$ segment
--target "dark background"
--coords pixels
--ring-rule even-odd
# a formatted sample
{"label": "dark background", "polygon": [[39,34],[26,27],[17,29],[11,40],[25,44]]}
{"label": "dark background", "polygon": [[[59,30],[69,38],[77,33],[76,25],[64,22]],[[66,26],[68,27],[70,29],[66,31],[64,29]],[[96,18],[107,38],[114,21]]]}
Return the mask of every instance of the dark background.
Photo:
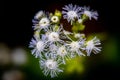
{"label": "dark background", "polygon": [[[115,0],[70,0],[35,0],[27,1],[19,0],[14,1],[10,0],[11,1],[4,1],[3,14],[0,16],[4,19],[0,19],[2,20],[2,23],[0,29],[0,43],[4,43],[7,45],[11,48],[13,48],[17,46],[23,46],[27,48],[30,41],[33,35],[32,24],[32,20],[35,14],[36,13],[40,10],[51,11],[49,12],[54,12],[55,9],[61,10],[61,6],[62,7],[65,5],[70,3],[79,5],[80,6],[90,6],[92,10],[97,10],[99,14],[99,18],[98,21],[94,21],[93,20],[94,24],[90,23],[87,23],[94,26],[98,25],[98,28],[92,29],[94,30],[89,30],[90,34],[93,31],[101,32],[105,32],[108,34],[109,38],[111,37],[116,39],[116,41],[118,44],[116,45],[118,49],[119,42],[120,40],[118,36],[119,36],[119,27],[117,24],[119,23],[117,19],[119,15],[118,12],[119,11],[117,3]],[[115,62],[100,62],[100,64],[90,68],[90,69],[88,72],[84,74],[83,79],[80,79],[79,76],[77,76],[74,74],[66,78],[62,78],[64,79],[79,80],[103,80],[107,79],[118,80],[119,76],[120,68],[119,70],[120,65],[118,60],[120,59],[119,56]],[[39,78],[35,78],[39,80],[40,78],[39,76],[33,75],[33,79],[28,79],[30,80],[34,80],[34,77],[38,77]],[[120,56],[120,51],[119,52],[118,50],[117,55]],[[28,74],[27,76],[32,76]],[[40,79],[43,80],[45,79]],[[86,30],[85,32],[87,32]]]}

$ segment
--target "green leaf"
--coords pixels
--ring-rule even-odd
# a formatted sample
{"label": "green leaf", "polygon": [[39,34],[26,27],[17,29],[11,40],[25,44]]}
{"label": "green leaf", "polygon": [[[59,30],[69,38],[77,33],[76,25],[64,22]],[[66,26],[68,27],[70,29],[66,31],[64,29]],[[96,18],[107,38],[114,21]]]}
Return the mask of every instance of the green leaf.
{"label": "green leaf", "polygon": [[59,27],[60,26],[56,25],[54,27],[54,31],[58,31]]}
{"label": "green leaf", "polygon": [[84,14],[82,16],[82,19],[84,23],[88,18],[89,17]]}
{"label": "green leaf", "polygon": [[85,25],[81,24],[80,24],[78,28],[78,30],[83,31],[85,29]]}
{"label": "green leaf", "polygon": [[77,26],[73,26],[72,29],[73,32],[78,32],[78,27]]}
{"label": "green leaf", "polygon": [[57,10],[56,10],[54,14],[54,15],[59,17],[60,19],[62,16],[62,15],[61,11]]}

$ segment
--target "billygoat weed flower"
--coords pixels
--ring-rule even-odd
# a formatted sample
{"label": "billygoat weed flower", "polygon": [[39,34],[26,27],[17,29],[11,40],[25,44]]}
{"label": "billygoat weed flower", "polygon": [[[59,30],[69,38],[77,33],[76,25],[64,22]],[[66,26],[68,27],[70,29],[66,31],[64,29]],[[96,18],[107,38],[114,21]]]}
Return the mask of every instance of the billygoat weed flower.
{"label": "billygoat weed flower", "polygon": [[94,54],[96,54],[100,52],[101,51],[101,47],[96,47],[99,46],[101,44],[99,39],[95,37],[93,39],[87,42],[86,50],[87,54],[87,56],[90,56],[90,53],[93,51]]}
{"label": "billygoat weed flower", "polygon": [[53,44],[52,43],[49,47],[49,51],[55,53],[57,52],[55,51],[57,51],[59,47],[57,45]]}
{"label": "billygoat weed flower", "polygon": [[84,56],[86,55],[82,53],[80,49],[82,49],[83,43],[84,45],[84,40],[82,39],[78,41],[73,41],[69,44],[66,44],[70,46],[68,46],[70,51],[72,55],[70,56],[74,56],[75,54],[73,53],[76,53],[80,56]]}
{"label": "billygoat weed flower", "polygon": [[84,12],[82,13],[89,17],[90,21],[91,19],[92,18],[93,18],[97,20],[98,18],[98,13],[97,12],[92,10],[90,12],[90,7],[84,7],[83,10]]}
{"label": "billygoat weed flower", "polygon": [[46,75],[46,77],[49,73],[52,78],[56,76],[58,75],[56,74],[60,74],[59,73],[64,71],[60,69],[59,70],[59,65],[60,65],[59,61],[58,61],[51,59],[46,59],[48,60],[42,59],[40,62],[41,69],[43,70],[44,75]]}
{"label": "billygoat weed flower", "polygon": [[65,46],[61,46],[61,48],[60,46],[57,52],[57,55],[63,59],[63,64],[65,64],[65,58],[68,59],[70,58],[70,56],[68,52],[67,53],[67,48]]}
{"label": "billygoat weed flower", "polygon": [[34,30],[38,30],[36,29],[40,30],[45,29],[43,30],[47,29],[50,24],[50,22],[48,18],[46,17],[42,17],[39,21],[33,20],[34,25],[33,23],[34,27],[33,25]]}
{"label": "billygoat weed flower", "polygon": [[32,53],[33,54],[34,54],[36,58],[39,57],[41,58],[42,56],[42,54],[41,54],[44,50],[46,44],[45,43],[45,42],[39,39],[32,39],[29,46],[31,48],[33,48]]}
{"label": "billygoat weed flower", "polygon": [[65,5],[65,7],[63,7],[63,11],[62,11],[64,19],[67,19],[69,23],[70,21],[72,25],[73,20],[74,22],[76,18],[77,20],[80,16],[81,12],[80,13],[81,7],[76,6],[78,5],[73,6],[72,4],[68,4],[70,5]]}
{"label": "billygoat weed flower", "polygon": [[67,53],[67,52],[64,46],[60,46],[62,47],[59,47],[58,52],[57,50],[58,55],[62,56],[62,57],[66,55]]}
{"label": "billygoat weed flower", "polygon": [[54,42],[55,41],[59,41],[60,39],[59,38],[59,34],[56,32],[51,32],[48,36],[48,38],[49,40]]}
{"label": "billygoat weed flower", "polygon": [[42,17],[44,13],[43,11],[39,11],[35,16],[35,19],[38,19]]}
{"label": "billygoat weed flower", "polygon": [[56,30],[54,30],[55,26],[54,24],[52,27],[51,25],[51,28],[47,30],[46,35],[48,39],[47,43],[48,41],[50,44],[56,42],[62,42],[64,41],[59,38],[63,37],[61,35],[61,30],[63,29],[61,25],[57,27],[60,27]]}
{"label": "billygoat weed flower", "polygon": [[45,28],[49,26],[50,24],[50,23],[49,19],[45,17],[46,18],[42,18],[39,22],[40,28]]}
{"label": "billygoat weed flower", "polygon": [[58,16],[52,16],[51,20],[53,23],[57,23],[59,20]]}
{"label": "billygoat weed flower", "polygon": [[[34,35],[29,45],[30,48],[32,48],[31,53],[36,57],[34,58],[38,58],[39,60],[40,67],[42,71],[45,76],[51,76],[51,78],[57,77],[59,73],[64,72],[62,71],[64,70],[60,69],[60,65],[64,65],[67,64],[66,61],[67,60],[71,59],[77,56],[91,56],[89,55],[93,52],[95,54],[99,53],[101,51],[101,47],[99,47],[101,44],[99,39],[95,37],[92,40],[86,41],[85,34],[81,34],[80,30],[76,30],[82,26],[86,26],[84,25],[83,24],[85,19],[89,19],[91,20],[93,18],[97,20],[98,16],[98,13],[95,11],[90,10],[90,8],[88,7],[81,7],[77,5],[76,5],[69,4],[64,6],[62,11],[56,11],[54,15],[52,14],[48,14],[42,11],[40,11],[37,13],[32,21],[33,23]],[[67,23],[62,23],[61,19],[66,19],[68,23],[69,24],[72,26],[72,31],[65,30],[63,26]],[[73,29],[74,25],[76,29]],[[67,27],[69,26],[64,26]]]}

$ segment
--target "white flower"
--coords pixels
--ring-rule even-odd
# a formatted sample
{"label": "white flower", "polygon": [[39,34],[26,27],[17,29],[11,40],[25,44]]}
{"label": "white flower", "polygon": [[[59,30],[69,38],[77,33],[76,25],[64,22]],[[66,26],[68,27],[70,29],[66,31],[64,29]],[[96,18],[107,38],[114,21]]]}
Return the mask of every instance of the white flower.
{"label": "white flower", "polygon": [[49,47],[49,51],[55,53],[56,53],[57,49],[58,51],[58,46],[54,45],[56,44],[51,44]]}
{"label": "white flower", "polygon": [[42,41],[38,41],[36,45],[36,47],[38,51],[42,51],[44,49],[43,45],[44,47],[44,42]]}
{"label": "white flower", "polygon": [[73,21],[75,21],[76,18],[77,20],[80,16],[81,12],[80,13],[81,9],[81,8],[76,5],[73,6],[72,4],[68,4],[70,5],[65,5],[67,6],[63,7],[62,15],[63,13],[63,18],[68,20],[69,23],[71,20],[71,25]]}
{"label": "white flower", "polygon": [[45,28],[49,26],[50,24],[50,22],[48,18],[45,17],[43,18],[39,21],[39,24],[40,28]]}
{"label": "white flower", "polygon": [[101,44],[99,39],[95,37],[94,38],[86,43],[87,46],[86,47],[87,56],[90,56],[91,52],[93,52],[95,54],[99,53],[101,51],[101,47],[96,47],[99,46]]}
{"label": "white flower", "polygon": [[47,60],[43,59],[40,61],[40,66],[43,71],[44,75],[46,75],[46,77],[49,73],[52,78],[56,76],[61,72],[63,72],[63,70],[59,69],[59,65],[60,65],[59,61],[53,59],[49,59],[49,57]]}
{"label": "white flower", "polygon": [[41,38],[43,39],[34,38],[36,39],[32,39],[29,45],[30,48],[33,48],[32,52],[33,56],[34,54],[37,59],[39,57],[42,58],[42,53],[45,49],[46,43],[45,44],[45,39]]}
{"label": "white flower", "polygon": [[70,46],[72,51],[75,51],[79,49],[80,47],[79,42],[75,41],[74,41],[72,42],[71,42]]}
{"label": "white flower", "polygon": [[71,57],[72,56],[76,55],[73,53],[77,53],[79,56],[83,55],[81,56],[85,56],[81,51],[82,47],[83,49],[84,39],[80,39],[79,41],[73,41],[69,44],[67,44],[68,46],[68,51],[69,49],[71,53]]}
{"label": "white flower", "polygon": [[84,21],[82,19],[78,19],[78,22],[81,23]]}
{"label": "white flower", "polygon": [[54,69],[57,68],[57,62],[52,60],[51,58],[51,60],[47,60],[45,63],[46,67],[50,69]]}
{"label": "white flower", "polygon": [[61,57],[63,61],[63,64],[65,64],[65,60],[63,59],[67,59],[71,57],[69,55],[67,49],[65,46],[62,46],[58,48],[60,49],[57,50],[57,55]]}
{"label": "white flower", "polygon": [[43,11],[39,11],[35,16],[35,17],[33,18],[38,19],[42,17],[44,13]]}
{"label": "white flower", "polygon": [[52,16],[51,20],[53,23],[57,23],[59,20],[58,16]]}
{"label": "white flower", "polygon": [[58,26],[58,29],[56,30],[54,29],[55,25],[51,26],[50,25],[50,29],[48,29],[46,33],[45,33],[48,39],[47,43],[48,41],[50,44],[56,42],[62,42],[64,41],[59,38],[62,38],[62,32],[60,31],[64,28],[62,26]]}
{"label": "white flower", "polygon": [[59,34],[56,32],[51,32],[48,37],[49,40],[54,42],[55,41],[59,41],[60,39],[59,38]]}
{"label": "white flower", "polygon": [[37,30],[45,29],[43,30],[47,29],[50,24],[50,22],[48,18],[46,17],[44,17],[39,20],[41,21],[35,21],[37,20],[33,19],[33,23],[34,27],[33,25],[34,30],[39,29]]}
{"label": "white flower", "polygon": [[61,48],[60,46],[57,52],[57,54],[63,57],[67,54],[67,52],[65,46],[61,46]]}
{"label": "white flower", "polygon": [[89,17],[90,21],[92,17],[93,18],[96,20],[98,19],[98,13],[97,12],[92,10],[90,12],[90,7],[84,7],[83,10],[83,14],[84,14]]}

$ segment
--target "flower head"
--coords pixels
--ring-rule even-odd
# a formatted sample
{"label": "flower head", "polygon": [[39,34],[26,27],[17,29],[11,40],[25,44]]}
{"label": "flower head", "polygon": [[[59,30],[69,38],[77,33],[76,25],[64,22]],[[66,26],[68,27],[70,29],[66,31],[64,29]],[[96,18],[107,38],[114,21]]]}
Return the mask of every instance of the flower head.
{"label": "flower head", "polygon": [[101,51],[101,47],[96,47],[99,46],[101,44],[99,39],[95,37],[94,38],[86,43],[86,48],[87,56],[90,56],[91,52],[93,51],[94,54],[99,53]]}
{"label": "flower head", "polygon": [[43,45],[44,47],[44,42],[42,41],[38,41],[36,45],[36,47],[38,51],[42,51],[44,49]]}
{"label": "flower head", "polygon": [[45,39],[41,38],[43,39],[33,38],[30,43],[29,46],[31,48],[33,48],[32,52],[33,56],[34,54],[37,59],[39,57],[42,58],[42,52],[44,52],[46,44],[45,41]]}
{"label": "flower head", "polygon": [[36,31],[36,29],[40,30],[45,29],[43,30],[47,29],[50,24],[50,22],[48,18],[46,17],[41,17],[43,18],[39,18],[41,19],[36,21],[37,20],[33,20],[33,25],[34,25],[33,27]]}
{"label": "flower head", "polygon": [[59,20],[58,16],[52,16],[51,20],[53,23],[57,23]]}
{"label": "flower head", "polygon": [[40,19],[44,14],[44,12],[43,11],[39,11],[35,16],[34,18],[36,19]]}
{"label": "flower head", "polygon": [[40,66],[43,71],[44,75],[46,75],[46,77],[49,73],[52,78],[56,76],[58,75],[56,74],[60,74],[59,73],[64,71],[60,69],[59,68],[60,62],[57,60],[46,58],[48,59],[42,59],[40,62]]}
{"label": "flower head", "polygon": [[81,11],[81,7],[79,7],[76,5],[72,6],[74,5],[70,4],[69,5],[65,5],[65,7],[63,7],[63,12],[62,10],[63,17],[65,20],[66,18],[69,23],[70,21],[72,25],[73,20],[74,22],[76,18],[77,20],[80,16],[81,12],[79,11]]}
{"label": "flower head", "polygon": [[55,44],[51,44],[49,47],[49,51],[55,53],[57,52],[55,51],[57,51],[59,47]]}
{"label": "flower head", "polygon": [[79,56],[83,55],[81,56],[85,56],[81,51],[83,47],[84,41],[84,39],[81,39],[77,41],[73,41],[69,44],[66,45],[68,45],[68,49],[70,53],[71,51],[71,55],[73,58],[76,52]]}
{"label": "flower head", "polygon": [[84,14],[89,17],[90,21],[92,17],[93,18],[97,20],[98,18],[98,13],[97,12],[92,10],[90,12],[90,7],[84,7],[83,10],[83,14]]}
{"label": "flower head", "polygon": [[48,39],[51,41],[59,41],[60,39],[59,38],[59,34],[56,32],[52,32],[48,35]]}
{"label": "flower head", "polygon": [[51,44],[51,43],[58,42],[63,42],[62,38],[61,40],[62,36],[62,32],[60,31],[64,28],[62,26],[58,26],[58,29],[55,29],[55,25],[54,25],[50,26],[50,27],[45,34],[47,37],[48,41],[47,42]]}
{"label": "flower head", "polygon": [[57,51],[57,55],[60,57],[61,57],[63,64],[65,64],[65,59],[69,59],[70,57],[70,55],[66,47],[67,46],[60,46]]}
{"label": "flower head", "polygon": [[50,23],[49,19],[45,17],[46,18],[42,18],[39,22],[39,26],[43,28],[47,27],[51,24]]}
{"label": "flower head", "polygon": [[63,57],[67,54],[67,52],[65,46],[61,46],[61,48],[60,46],[57,52],[57,54]]}

